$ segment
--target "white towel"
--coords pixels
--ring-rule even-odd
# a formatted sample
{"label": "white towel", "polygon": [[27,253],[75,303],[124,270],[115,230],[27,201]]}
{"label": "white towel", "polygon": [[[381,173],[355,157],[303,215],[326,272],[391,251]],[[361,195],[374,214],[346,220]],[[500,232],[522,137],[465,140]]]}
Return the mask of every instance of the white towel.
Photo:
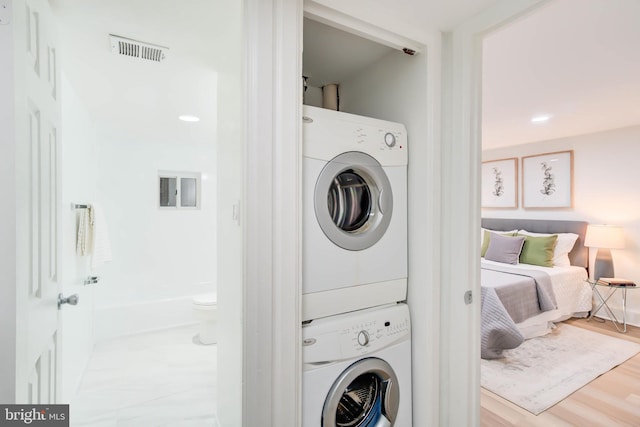
{"label": "white towel", "polygon": [[89,214],[89,209],[79,209],[77,236],[76,247],[76,251],[77,255],[81,256],[85,256],[89,254],[91,247],[91,241],[90,243],[91,234]]}
{"label": "white towel", "polygon": [[106,219],[100,206],[92,202],[90,209],[90,213],[89,215],[91,223],[92,247],[91,254],[92,252],[91,267],[96,268],[104,263],[112,260],[112,256],[111,247]]}

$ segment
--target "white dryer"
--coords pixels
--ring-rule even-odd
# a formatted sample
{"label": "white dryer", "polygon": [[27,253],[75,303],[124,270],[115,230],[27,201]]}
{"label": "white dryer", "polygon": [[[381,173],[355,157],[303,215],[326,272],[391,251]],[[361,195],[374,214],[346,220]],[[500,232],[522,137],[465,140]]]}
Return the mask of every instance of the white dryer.
{"label": "white dryer", "polygon": [[302,427],[411,427],[412,421],[410,317],[407,304],[392,304],[312,321],[303,327]]}
{"label": "white dryer", "polygon": [[405,127],[401,124],[320,108],[304,106],[303,143],[303,302],[303,321],[399,301],[406,300],[407,272],[407,133]]}

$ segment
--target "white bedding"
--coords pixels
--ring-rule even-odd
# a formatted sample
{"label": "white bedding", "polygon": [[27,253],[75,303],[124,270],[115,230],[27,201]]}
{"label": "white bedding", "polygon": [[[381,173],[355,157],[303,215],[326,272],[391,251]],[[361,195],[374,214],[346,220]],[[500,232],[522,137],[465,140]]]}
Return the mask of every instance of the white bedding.
{"label": "white bedding", "polygon": [[[518,327],[525,338],[530,338],[548,333],[553,326],[553,322],[563,321],[571,317],[585,317],[592,308],[592,292],[591,287],[585,280],[588,276],[585,268],[573,266],[563,267],[558,266],[552,267],[545,267],[527,264],[521,264],[508,266],[528,270],[538,270],[546,272],[550,276],[558,307],[557,309],[542,313],[517,324]],[[501,266],[501,263],[484,260],[485,263]]]}

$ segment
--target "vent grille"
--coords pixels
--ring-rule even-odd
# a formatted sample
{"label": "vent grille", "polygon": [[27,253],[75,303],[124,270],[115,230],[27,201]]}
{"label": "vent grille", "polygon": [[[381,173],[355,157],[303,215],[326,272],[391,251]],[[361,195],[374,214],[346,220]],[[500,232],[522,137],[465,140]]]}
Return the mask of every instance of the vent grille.
{"label": "vent grille", "polygon": [[111,51],[115,54],[157,62],[161,62],[166,59],[168,48],[114,35],[110,35]]}

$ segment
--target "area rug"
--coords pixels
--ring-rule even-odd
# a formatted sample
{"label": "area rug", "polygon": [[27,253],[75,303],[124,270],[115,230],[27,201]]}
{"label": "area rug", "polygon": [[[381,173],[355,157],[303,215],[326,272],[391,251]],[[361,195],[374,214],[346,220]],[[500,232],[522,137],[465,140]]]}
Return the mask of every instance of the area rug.
{"label": "area rug", "polygon": [[560,324],[553,332],[545,336],[527,340],[518,348],[504,352],[505,358],[492,360],[481,360],[481,386],[536,415],[551,407],[596,378],[629,359],[640,351],[640,344],[627,341],[566,324]]}

